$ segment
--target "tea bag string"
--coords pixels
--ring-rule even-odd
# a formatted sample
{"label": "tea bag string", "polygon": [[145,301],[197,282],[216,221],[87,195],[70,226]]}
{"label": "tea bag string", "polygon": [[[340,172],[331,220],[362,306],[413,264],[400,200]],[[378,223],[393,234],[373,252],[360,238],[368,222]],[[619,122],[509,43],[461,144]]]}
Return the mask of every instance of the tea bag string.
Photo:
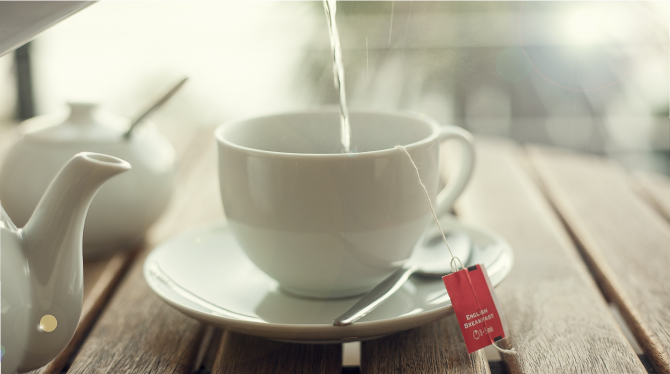
{"label": "tea bag string", "polygon": [[[454,256],[452,251],[446,239],[446,237],[438,219],[436,214],[428,192],[426,187],[421,178],[419,170],[411,156],[404,146],[398,144],[395,148],[403,151],[407,156],[410,161],[416,172],[418,181],[422,188],[426,196],[432,214],[439,229],[442,236],[443,240],[447,247],[452,257],[450,264],[453,271],[456,272],[459,270],[456,266],[455,261],[458,261],[458,265],[460,265],[460,270],[465,269],[461,261],[458,257]],[[517,353],[515,348],[509,349],[505,349],[498,346],[496,342],[492,342],[492,346],[497,350],[502,353],[507,354],[511,354],[516,355]]]}
{"label": "tea bag string", "polygon": [[[461,261],[458,257],[454,256],[452,251],[446,239],[446,237],[436,214],[428,192],[426,187],[421,178],[419,170],[411,156],[408,152],[405,147],[401,145],[397,145],[395,148],[403,151],[407,156],[409,160],[414,168],[416,172],[418,181],[422,188],[426,196],[432,214],[434,218],[440,232],[442,236],[444,242],[447,247],[452,258],[450,262],[450,266],[455,273],[459,270],[457,265],[460,265],[460,269],[464,269],[463,263]],[[458,264],[455,262],[458,261]]]}

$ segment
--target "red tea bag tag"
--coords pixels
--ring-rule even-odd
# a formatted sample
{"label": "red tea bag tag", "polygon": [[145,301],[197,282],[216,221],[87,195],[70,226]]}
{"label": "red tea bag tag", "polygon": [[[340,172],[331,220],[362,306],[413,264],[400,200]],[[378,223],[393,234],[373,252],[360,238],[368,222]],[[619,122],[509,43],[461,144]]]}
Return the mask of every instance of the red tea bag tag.
{"label": "red tea bag tag", "polygon": [[505,338],[507,334],[507,325],[494,293],[489,277],[483,265],[478,264],[442,277],[453,306],[454,310],[469,353],[472,353],[493,343]]}

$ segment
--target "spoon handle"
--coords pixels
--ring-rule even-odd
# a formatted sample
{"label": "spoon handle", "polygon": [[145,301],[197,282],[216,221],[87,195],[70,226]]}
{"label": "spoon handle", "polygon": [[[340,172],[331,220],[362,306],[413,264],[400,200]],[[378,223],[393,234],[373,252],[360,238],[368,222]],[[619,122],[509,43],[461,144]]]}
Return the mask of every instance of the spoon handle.
{"label": "spoon handle", "polygon": [[124,139],[129,139],[134,128],[145,118],[159,108],[169,100],[183,85],[188,79],[188,77],[185,77],[176,85],[172,88],[166,93],[156,102],[132,122],[127,131],[123,135]]}
{"label": "spoon handle", "polygon": [[416,266],[405,265],[393,273],[365,295],[354,305],[346,312],[333,321],[333,326],[346,326],[352,324],[360,319],[376,308],[397,291],[409,278],[417,269]]}

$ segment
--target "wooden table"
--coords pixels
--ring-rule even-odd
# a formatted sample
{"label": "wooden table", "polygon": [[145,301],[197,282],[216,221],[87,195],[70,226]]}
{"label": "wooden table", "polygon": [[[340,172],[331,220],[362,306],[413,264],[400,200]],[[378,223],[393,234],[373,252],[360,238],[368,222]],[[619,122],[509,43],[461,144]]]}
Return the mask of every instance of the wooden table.
{"label": "wooden table", "polygon": [[[645,372],[670,373],[670,182],[667,178],[639,173],[630,174],[607,159],[541,146],[523,146],[501,139],[477,139],[477,169],[469,186],[457,205],[457,213],[463,220],[493,229],[507,239],[514,249],[516,261],[510,275],[496,290],[509,324],[510,336],[502,346],[516,348],[518,355],[503,355],[502,361],[489,360],[483,350],[468,356],[454,316],[419,328],[360,344],[360,367],[342,367],[342,345],[308,345],[281,343],[210,328],[187,317],[165,304],[149,289],[142,276],[143,260],[155,245],[187,229],[222,217],[217,179],[215,142],[210,129],[188,128],[169,132],[179,154],[179,181],[175,196],[166,213],[147,235],[145,245],[105,260],[85,263],[85,306],[79,330],[66,352],[38,373],[357,373],[487,373],[494,372],[529,373],[586,373]],[[0,149],[7,149],[8,138],[4,129]]]}

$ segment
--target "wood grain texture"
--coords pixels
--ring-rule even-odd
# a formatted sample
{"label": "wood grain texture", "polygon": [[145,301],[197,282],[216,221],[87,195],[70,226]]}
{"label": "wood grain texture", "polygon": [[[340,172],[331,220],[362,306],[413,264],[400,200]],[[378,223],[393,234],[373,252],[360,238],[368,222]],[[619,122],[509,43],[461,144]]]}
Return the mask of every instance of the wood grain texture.
{"label": "wood grain texture", "polygon": [[167,212],[149,233],[146,246],[141,252],[81,348],[69,370],[73,373],[121,372],[126,373],[188,373],[192,370],[204,329],[200,323],[183,315],[167,305],[151,291],[143,278],[142,270],[144,258],[156,244],[190,227],[222,216],[221,208],[216,195],[212,196],[216,182],[215,149],[211,129],[199,130],[192,139],[189,133],[183,133],[184,142],[191,139],[181,159],[175,196]]}
{"label": "wood grain texture", "polygon": [[434,323],[387,337],[369,341],[363,342],[361,349],[361,369],[363,373],[478,373],[491,373],[483,349],[472,354],[468,353],[455,316],[452,315]]}
{"label": "wood grain texture", "polygon": [[80,345],[114,289],[134,257],[134,252],[119,253],[109,258],[93,261],[88,261],[84,262],[84,300],[81,317],[73,338],[63,352],[62,352],[51,362],[46,366],[31,372],[43,374],[60,373],[70,360],[72,355]]}
{"label": "wood grain texture", "polygon": [[[148,246],[142,252],[81,349],[70,369],[71,373],[117,372],[130,373],[190,373],[198,358],[198,351],[206,328],[194,320],[183,315],[167,305],[154,294],[145,283],[142,273],[144,258],[156,244],[182,231],[216,219],[223,219],[218,186],[218,175],[215,156],[216,148],[211,129],[199,131],[185,151],[180,170],[180,181],[175,200],[164,218],[151,232]],[[276,354],[270,352],[264,357],[253,356],[261,349],[274,346],[262,339],[226,334],[221,345],[215,361],[219,368],[235,367],[235,372],[253,368],[252,363],[240,361],[244,354],[259,358],[254,364],[264,368],[276,367],[280,370],[291,368],[289,372],[319,372],[312,370],[318,365],[338,370],[341,366],[341,347],[337,346],[326,349],[308,345],[286,345]]]}
{"label": "wood grain texture", "polygon": [[219,374],[271,374],[275,373],[340,374],[342,369],[342,344],[320,345],[285,343],[226,331],[222,339],[212,373]]}
{"label": "wood grain texture", "polygon": [[631,190],[625,171],[616,163],[601,158],[550,148],[530,147],[529,154],[549,196],[580,244],[582,252],[603,290],[618,307],[650,361],[658,373],[670,373],[670,248],[670,228],[665,220]]}
{"label": "wood grain texture", "polygon": [[[83,266],[84,274],[84,302],[78,327],[71,341],[62,353],[46,366],[32,372],[41,374],[52,373],[60,373],[62,369],[66,365],[88,331],[113,290],[118,283],[122,275],[127,268],[135,253],[131,252],[120,253],[108,258],[91,261],[85,261]],[[0,128],[0,161],[17,138],[15,124],[2,124]]]}
{"label": "wood grain texture", "polygon": [[517,355],[502,354],[510,373],[615,373],[619,372],[644,373],[644,368],[618,327],[595,283],[561,223],[533,180],[525,171],[518,159],[524,156],[516,145],[508,142],[478,139],[477,150],[477,164],[473,178],[457,205],[457,211],[464,221],[474,223],[494,230],[507,240],[515,253],[515,262],[511,274],[495,290],[509,326],[509,337],[501,345],[505,348],[516,347]]}
{"label": "wood grain texture", "polygon": [[663,216],[670,222],[670,177],[649,172],[645,172],[637,171],[631,177],[631,181],[636,191],[647,201]]}
{"label": "wood grain texture", "polygon": [[[78,327],[71,341],[62,353],[46,366],[32,372],[36,374],[60,373],[71,360],[73,355],[82,343],[99,314],[135,256],[138,248],[130,248],[125,252],[116,254],[110,257],[91,261],[85,261],[83,265],[84,273],[84,302]],[[16,127],[4,123],[0,128],[0,159],[6,152],[11,144],[17,139]],[[181,130],[177,130],[172,138],[177,141],[175,143],[178,156],[183,154],[188,142],[192,135]]]}
{"label": "wood grain texture", "polygon": [[[214,331],[205,352],[199,369],[208,373],[211,373],[217,356],[224,331],[218,328],[214,328]],[[201,347],[204,347],[204,340]]]}

